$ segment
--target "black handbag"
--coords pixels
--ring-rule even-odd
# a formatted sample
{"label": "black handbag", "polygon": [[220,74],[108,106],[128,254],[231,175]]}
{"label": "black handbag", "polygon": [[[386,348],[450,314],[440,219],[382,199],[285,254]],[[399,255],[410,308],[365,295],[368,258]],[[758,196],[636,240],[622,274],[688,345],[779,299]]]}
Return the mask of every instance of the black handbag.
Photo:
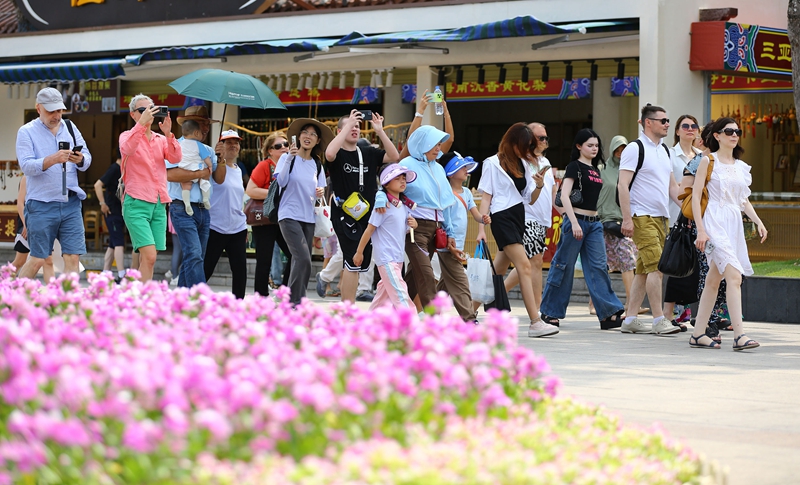
{"label": "black handbag", "polygon": [[625,238],[621,230],[621,222],[617,221],[605,221],[603,225],[604,232],[609,233],[609,234],[618,238]]}
{"label": "black handbag", "polygon": [[[582,175],[580,169],[580,162],[575,162],[578,163],[578,189],[573,188],[569,195],[569,199],[573,207],[583,202],[582,193],[582,180],[581,182]],[[561,187],[559,187],[556,194],[554,202],[557,207],[564,207],[561,199]]]}
{"label": "black handbag", "polygon": [[499,275],[496,273],[488,246],[485,241],[482,241],[484,252],[489,260],[493,275],[492,277],[495,299],[490,303],[484,305],[484,310],[487,311],[493,308],[502,311],[511,311],[510,302],[504,284],[504,275]]}
{"label": "black handbag", "polygon": [[664,248],[658,264],[658,270],[664,275],[682,278],[691,275],[695,269],[698,258],[691,231],[691,225],[688,219],[681,214],[676,222],[672,227],[666,239]]}

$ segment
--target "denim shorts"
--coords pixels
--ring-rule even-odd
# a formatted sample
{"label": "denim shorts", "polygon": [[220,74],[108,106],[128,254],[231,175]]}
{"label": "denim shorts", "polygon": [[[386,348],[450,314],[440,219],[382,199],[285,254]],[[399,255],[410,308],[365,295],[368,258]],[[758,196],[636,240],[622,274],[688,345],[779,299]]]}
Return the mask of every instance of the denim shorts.
{"label": "denim shorts", "polygon": [[86,244],[81,201],[77,195],[73,193],[68,198],[68,202],[45,202],[34,200],[28,200],[25,205],[25,218],[28,235],[27,239],[32,257],[44,259],[50,256],[53,251],[54,240],[58,237],[63,254],[69,254],[82,255],[86,253]]}
{"label": "denim shorts", "polygon": [[134,251],[138,252],[139,248],[154,245],[156,250],[164,251],[166,247],[167,218],[165,204],[160,202],[152,203],[133,198],[126,193],[123,204],[123,216],[130,235]]}

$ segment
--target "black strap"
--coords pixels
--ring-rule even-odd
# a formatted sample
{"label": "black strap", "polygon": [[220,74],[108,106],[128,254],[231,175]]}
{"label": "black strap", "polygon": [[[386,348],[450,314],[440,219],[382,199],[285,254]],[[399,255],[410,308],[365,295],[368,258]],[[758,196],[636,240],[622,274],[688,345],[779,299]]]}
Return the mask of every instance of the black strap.
{"label": "black strap", "polygon": [[[636,143],[638,147],[638,157],[637,166],[632,176],[629,184],[628,189],[630,191],[636,177],[641,169],[643,165],[644,159],[644,147],[642,141],[639,139],[637,139],[633,142]],[[662,142],[661,145],[667,153],[668,158],[671,158],[671,154],[669,148]],[[619,192],[617,188],[616,197],[616,201],[617,205],[620,205],[619,198]]]}
{"label": "black strap", "polygon": [[483,248],[487,257],[488,261],[489,260],[493,275],[497,275],[496,271],[494,267],[492,259],[488,245],[485,240],[482,240]]}
{"label": "black strap", "polygon": [[73,146],[77,146],[77,143],[71,121],[67,119],[63,119],[68,131],[70,134],[73,140]]}

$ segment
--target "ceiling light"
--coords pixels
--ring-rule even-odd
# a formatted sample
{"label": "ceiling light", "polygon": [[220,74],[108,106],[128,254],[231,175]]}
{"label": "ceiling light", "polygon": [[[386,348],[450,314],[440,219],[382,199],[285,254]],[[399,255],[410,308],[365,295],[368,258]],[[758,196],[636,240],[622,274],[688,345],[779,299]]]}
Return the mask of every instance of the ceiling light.
{"label": "ceiling light", "polygon": [[485,83],[485,71],[482,65],[478,65],[478,84],[482,84],[481,85]]}
{"label": "ceiling light", "polygon": [[506,76],[507,72],[506,69],[503,64],[498,64],[499,68],[498,84],[504,84],[506,80]]}
{"label": "ceiling light", "polygon": [[342,71],[342,72],[339,73],[339,89],[342,90],[346,89],[346,73]]}
{"label": "ceiling light", "polygon": [[442,87],[445,83],[445,71],[443,67],[438,68],[437,81],[437,85]]}
{"label": "ceiling light", "polygon": [[463,70],[460,66],[456,66],[456,84],[459,85],[463,84]]}
{"label": "ceiling light", "polygon": [[320,73],[318,82],[317,87],[318,91],[320,91],[324,89],[326,84],[325,75],[324,73]]}
{"label": "ceiling light", "polygon": [[389,70],[387,74],[386,80],[385,87],[388,88],[392,87],[393,83],[393,70]]}
{"label": "ceiling light", "polygon": [[527,83],[529,79],[529,69],[527,65],[527,63],[521,63],[522,67],[521,78],[522,83]]}
{"label": "ceiling light", "polygon": [[287,74],[286,77],[286,91],[292,92],[292,76],[291,74]]}
{"label": "ceiling light", "polygon": [[564,79],[568,81],[572,81],[573,77],[573,67],[571,61],[565,61],[566,66],[565,73],[565,77]]}
{"label": "ceiling light", "polygon": [[617,78],[618,80],[622,80],[625,76],[625,65],[622,61],[622,59],[618,59],[620,60],[617,60],[618,64],[617,69]]}
{"label": "ceiling light", "polygon": [[542,66],[541,80],[545,83],[549,81],[549,67],[547,62],[541,62]]}
{"label": "ceiling light", "polygon": [[333,87],[333,74],[332,72],[328,72],[327,75],[326,89],[330,91]]}
{"label": "ceiling light", "polygon": [[354,71],[354,79],[353,86],[356,90],[357,89],[360,87],[360,73],[356,71],[355,73]]}
{"label": "ceiling light", "polygon": [[277,75],[277,80],[276,93],[281,93],[283,90],[284,80],[284,76],[280,75],[278,77]]}

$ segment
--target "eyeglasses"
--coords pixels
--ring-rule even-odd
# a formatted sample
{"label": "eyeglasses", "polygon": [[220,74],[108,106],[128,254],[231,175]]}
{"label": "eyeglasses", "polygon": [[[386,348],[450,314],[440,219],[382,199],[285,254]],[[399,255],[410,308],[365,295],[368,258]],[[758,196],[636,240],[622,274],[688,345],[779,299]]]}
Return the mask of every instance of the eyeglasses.
{"label": "eyeglasses", "polygon": [[542,142],[549,142],[549,136],[538,136],[537,139]]}
{"label": "eyeglasses", "polygon": [[688,130],[690,129],[694,130],[698,130],[700,125],[692,123],[694,124],[683,123],[685,124],[681,124],[681,128],[684,130]]}
{"label": "eyeglasses", "polygon": [[658,121],[663,125],[665,125],[669,123],[670,122],[669,118],[663,118],[659,119],[653,118],[646,118],[646,119],[654,121]]}
{"label": "eyeglasses", "polygon": [[734,134],[738,137],[742,137],[741,136],[743,132],[741,129],[726,128],[724,129],[719,131],[718,133],[723,133],[728,136],[733,136]]}
{"label": "eyeglasses", "polygon": [[314,131],[310,131],[304,130],[300,132],[300,135],[305,135],[312,138],[317,138],[318,136],[316,132]]}
{"label": "eyeglasses", "polygon": [[287,142],[283,142],[285,143],[278,143],[272,146],[271,148],[275,150],[279,150],[282,148],[287,148],[291,145]]}

